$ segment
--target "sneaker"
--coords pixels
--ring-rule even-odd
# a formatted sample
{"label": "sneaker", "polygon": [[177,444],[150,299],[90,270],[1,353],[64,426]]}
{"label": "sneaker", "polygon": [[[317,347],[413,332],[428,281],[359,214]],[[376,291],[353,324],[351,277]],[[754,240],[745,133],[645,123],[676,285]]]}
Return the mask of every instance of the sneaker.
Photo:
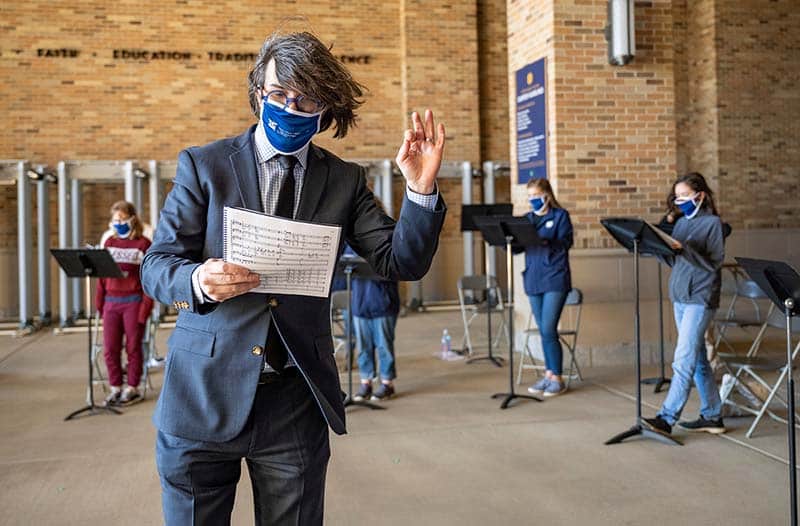
{"label": "sneaker", "polygon": [[672,431],[672,426],[669,424],[659,416],[652,418],[643,418],[642,421],[648,429],[666,436],[670,436]]}
{"label": "sneaker", "polygon": [[376,401],[381,401],[386,400],[392,397],[395,393],[393,385],[389,384],[381,383],[380,387],[372,394],[371,400]]}
{"label": "sneaker", "polygon": [[537,396],[541,396],[550,383],[550,378],[544,377],[538,381],[527,389],[529,393]]}
{"label": "sneaker", "polygon": [[353,396],[353,400],[358,402],[363,401],[367,399],[371,396],[372,392],[372,387],[371,383],[361,383],[358,392]]}
{"label": "sneaker", "polygon": [[562,394],[567,391],[566,385],[562,382],[560,382],[553,380],[549,380],[548,383],[543,392],[543,396],[546,398],[554,397]]}
{"label": "sneaker", "polygon": [[117,389],[117,390],[112,389],[110,393],[105,399],[105,406],[114,406],[119,405],[120,400],[121,396],[121,391]]}
{"label": "sneaker", "polygon": [[142,401],[143,399],[138,389],[128,386],[122,391],[118,404],[121,406],[128,406]]}
{"label": "sneaker", "polygon": [[685,422],[678,422],[680,427],[693,432],[707,432],[713,434],[721,434],[727,432],[722,419],[720,418],[710,420],[700,416],[697,420]]}

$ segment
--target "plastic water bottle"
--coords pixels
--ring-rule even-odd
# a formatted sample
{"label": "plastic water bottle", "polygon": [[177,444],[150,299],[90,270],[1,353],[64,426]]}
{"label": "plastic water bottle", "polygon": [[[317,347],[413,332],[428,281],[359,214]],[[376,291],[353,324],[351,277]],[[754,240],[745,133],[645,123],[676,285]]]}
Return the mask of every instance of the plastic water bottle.
{"label": "plastic water bottle", "polygon": [[442,358],[444,359],[448,358],[451,354],[451,337],[447,329],[444,329],[442,334],[441,345]]}

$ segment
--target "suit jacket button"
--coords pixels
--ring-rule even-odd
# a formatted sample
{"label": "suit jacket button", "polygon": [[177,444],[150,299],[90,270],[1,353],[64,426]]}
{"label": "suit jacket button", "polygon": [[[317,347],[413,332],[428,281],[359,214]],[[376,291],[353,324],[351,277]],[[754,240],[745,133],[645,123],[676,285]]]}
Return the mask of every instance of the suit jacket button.
{"label": "suit jacket button", "polygon": [[252,354],[258,356],[262,355],[263,351],[263,348],[261,347],[262,346],[256,345],[252,347]]}
{"label": "suit jacket button", "polygon": [[279,304],[278,300],[275,298],[270,298],[268,302],[269,306],[272,308],[276,308]]}

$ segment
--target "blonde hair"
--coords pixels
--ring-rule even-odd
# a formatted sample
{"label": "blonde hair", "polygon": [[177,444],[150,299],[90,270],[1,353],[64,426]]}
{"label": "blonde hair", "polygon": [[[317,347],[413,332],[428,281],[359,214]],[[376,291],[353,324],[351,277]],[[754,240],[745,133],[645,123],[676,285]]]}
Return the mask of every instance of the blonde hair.
{"label": "blonde hair", "polygon": [[[114,203],[110,209],[110,214],[113,218],[114,213],[121,212],[128,216],[131,221],[131,239],[136,239],[143,236],[143,226],[137,215],[135,207],[132,203],[122,200]],[[114,235],[117,235],[115,231]]]}
{"label": "blonde hair", "polygon": [[552,187],[548,179],[544,178],[536,178],[528,180],[527,187],[528,189],[535,188],[539,190],[545,194],[547,198],[547,203],[550,208],[563,208],[557,200],[553,192]]}

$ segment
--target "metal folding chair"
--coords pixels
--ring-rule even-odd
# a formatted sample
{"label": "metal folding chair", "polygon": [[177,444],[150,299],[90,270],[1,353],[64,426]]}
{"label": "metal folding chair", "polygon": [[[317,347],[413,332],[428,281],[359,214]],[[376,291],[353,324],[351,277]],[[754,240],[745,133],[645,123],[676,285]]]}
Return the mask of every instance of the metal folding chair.
{"label": "metal folding chair", "polygon": [[[583,299],[582,291],[577,288],[572,288],[567,296],[558,327],[558,337],[562,344],[567,350],[570,360],[569,369],[565,386],[569,387],[572,379],[584,380],[575,356],[578,334],[579,334],[581,314]],[[532,337],[539,335],[539,329],[535,325],[533,313],[529,315],[528,325],[524,332],[525,339],[517,375],[517,384],[521,384],[523,370],[530,369],[545,371],[545,364],[537,364],[532,352],[530,341]]]}
{"label": "metal folding chair", "polygon": [[[502,297],[502,293],[495,276],[489,276],[488,284],[486,275],[461,276],[457,283],[459,302],[464,331],[461,345],[468,355],[472,355],[473,345],[469,327],[478,315],[491,313],[500,319],[494,340],[488,343],[493,349],[499,342],[504,334],[507,342],[509,337]],[[472,298],[470,303],[467,297]]]}
{"label": "metal folding chair", "polygon": [[[733,405],[745,412],[756,416],[746,434],[747,438],[751,438],[757,426],[765,414],[782,423],[787,423],[787,420],[777,415],[769,408],[771,403],[776,399],[783,407],[788,407],[787,401],[778,393],[784,382],[788,369],[783,355],[766,357],[757,355],[761,347],[768,329],[779,329],[785,333],[786,327],[786,321],[783,313],[776,309],[771,311],[766,320],[762,325],[752,345],[745,355],[740,355],[725,353],[717,353],[734,379],[734,383],[720,395],[723,403]],[[744,374],[764,388],[769,393],[759,408],[755,409],[731,400],[730,396],[736,383],[740,383],[746,387],[744,383]],[[763,373],[779,372],[777,379],[772,383],[765,379]],[[800,335],[800,320],[792,323],[791,332]],[[792,350],[792,363],[800,350],[800,340]]]}
{"label": "metal folding chair", "polygon": [[[729,350],[736,351],[724,335],[729,328],[747,329],[761,326],[773,311],[774,305],[770,302],[766,316],[762,316],[762,311],[759,301],[768,301],[768,297],[753,280],[749,279],[739,267],[731,267],[727,270],[732,274],[735,285],[733,296],[725,312],[713,320],[714,329],[716,334],[714,340],[714,349],[718,349],[720,343],[724,343]],[[746,300],[752,308],[753,314],[743,313],[741,309],[737,312],[736,307],[739,300]]]}

